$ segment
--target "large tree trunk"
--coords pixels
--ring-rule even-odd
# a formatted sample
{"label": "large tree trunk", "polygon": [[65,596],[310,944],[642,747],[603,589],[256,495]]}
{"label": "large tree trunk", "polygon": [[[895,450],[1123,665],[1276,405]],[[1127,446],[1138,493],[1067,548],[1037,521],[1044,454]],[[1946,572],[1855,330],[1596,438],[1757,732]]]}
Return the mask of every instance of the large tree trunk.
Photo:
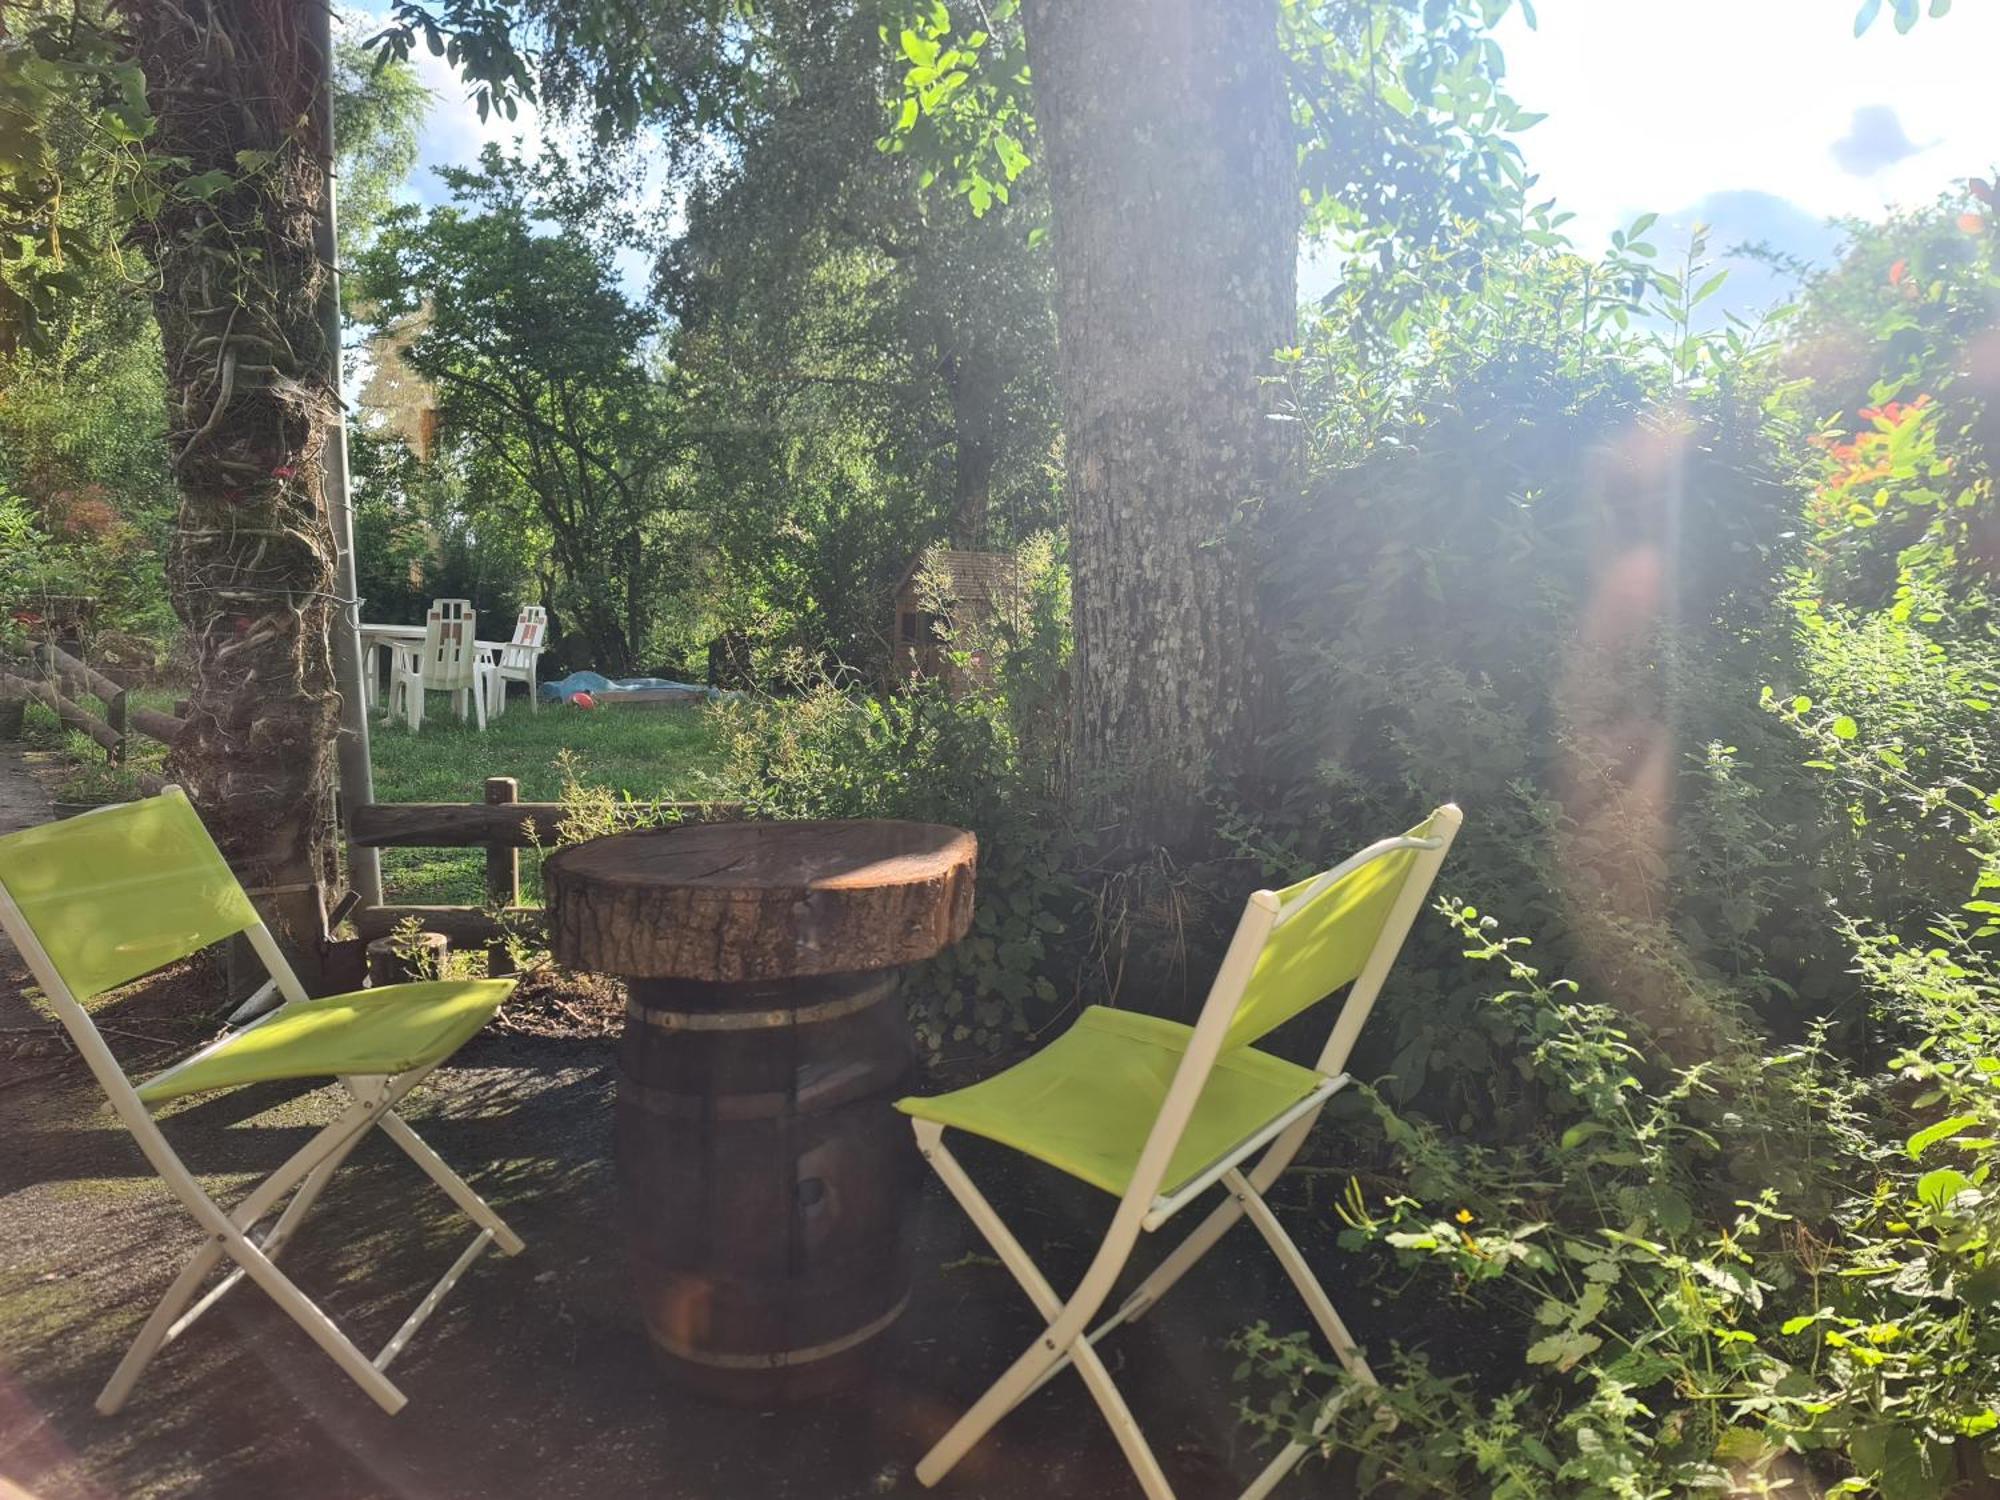
{"label": "large tree trunk", "polygon": [[1260,381],[1295,330],[1296,236],[1293,147],[1274,0],[1029,0],[1024,8],[1042,152],[1050,173],[1074,588],[1074,764],[1086,816],[1115,850],[1186,849],[1202,843],[1201,791],[1211,778],[1241,770],[1253,743],[1261,679],[1246,530],[1277,481],[1288,446]]}
{"label": "large tree trunk", "polygon": [[298,0],[124,0],[158,128],[147,149],[167,166],[164,198],[143,237],[159,271],[156,308],[164,349],[180,510],[168,570],[175,607],[186,627],[196,674],[188,724],[169,762],[246,886],[310,968],[323,932],[318,912],[329,859],[331,760],[337,704],[330,652],[336,553],[321,489],[321,457],[336,410],[319,305],[329,286],[313,237],[324,196],[318,91],[326,74],[307,6]]}
{"label": "large tree trunk", "polygon": [[939,366],[950,400],[954,426],[953,494],[948,533],[953,547],[978,551],[987,545],[992,481],[999,455],[993,430],[1003,378],[989,352],[978,344],[976,334],[966,334],[964,346],[947,353]]}

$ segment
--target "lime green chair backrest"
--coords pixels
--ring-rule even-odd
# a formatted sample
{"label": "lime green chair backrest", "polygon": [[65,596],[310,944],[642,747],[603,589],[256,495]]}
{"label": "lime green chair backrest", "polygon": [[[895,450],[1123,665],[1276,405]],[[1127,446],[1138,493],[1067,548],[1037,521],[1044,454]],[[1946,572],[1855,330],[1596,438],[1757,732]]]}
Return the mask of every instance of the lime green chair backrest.
{"label": "lime green chair backrest", "polygon": [[0,837],[0,880],[76,1000],[86,1000],[252,926],[260,919],[183,792],[170,787],[163,794]]}
{"label": "lime green chair backrest", "polygon": [[[1224,1050],[1249,1045],[1357,978],[1378,943],[1395,903],[1423,851],[1405,848],[1382,854],[1329,885],[1302,908],[1292,909],[1321,876],[1313,876],[1277,892],[1283,917],[1266,941],[1225,1036]],[[1404,837],[1432,838],[1435,814]]]}

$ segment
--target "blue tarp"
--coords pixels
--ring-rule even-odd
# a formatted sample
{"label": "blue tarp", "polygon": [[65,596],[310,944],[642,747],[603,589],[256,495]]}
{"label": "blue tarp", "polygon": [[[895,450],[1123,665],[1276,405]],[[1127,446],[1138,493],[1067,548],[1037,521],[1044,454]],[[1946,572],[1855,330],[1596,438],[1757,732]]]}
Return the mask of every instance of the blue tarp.
{"label": "blue tarp", "polygon": [[578,693],[587,692],[596,700],[621,694],[643,693],[658,701],[708,701],[734,695],[703,685],[656,678],[633,678],[613,680],[591,671],[578,671],[559,681],[539,684],[538,693],[543,701],[569,703]]}

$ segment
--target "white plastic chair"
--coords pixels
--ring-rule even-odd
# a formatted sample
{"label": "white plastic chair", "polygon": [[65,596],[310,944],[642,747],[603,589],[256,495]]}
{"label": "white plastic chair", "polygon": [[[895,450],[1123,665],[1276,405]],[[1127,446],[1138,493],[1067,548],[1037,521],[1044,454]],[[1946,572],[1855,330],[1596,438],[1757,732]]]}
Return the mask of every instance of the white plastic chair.
{"label": "white plastic chair", "polygon": [[495,659],[482,658],[480,665],[481,682],[488,696],[487,711],[489,717],[498,717],[505,711],[507,682],[521,682],[526,686],[531,712],[538,712],[537,691],[537,659],[546,645],[547,617],[545,607],[530,605],[520,610],[512,640],[500,648]]}
{"label": "white plastic chair", "polygon": [[435,599],[427,614],[425,636],[420,646],[395,644],[389,711],[390,718],[402,717],[413,733],[421,729],[426,692],[453,693],[455,710],[462,721],[471,713],[482,731],[486,726],[486,701],[479,675],[479,654],[476,642],[476,610],[464,599]]}

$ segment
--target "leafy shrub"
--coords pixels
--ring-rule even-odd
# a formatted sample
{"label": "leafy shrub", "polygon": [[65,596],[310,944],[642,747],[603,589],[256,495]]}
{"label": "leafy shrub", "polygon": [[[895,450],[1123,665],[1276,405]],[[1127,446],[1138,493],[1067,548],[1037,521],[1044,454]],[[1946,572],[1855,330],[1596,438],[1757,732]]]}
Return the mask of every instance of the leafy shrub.
{"label": "leafy shrub", "polygon": [[[1930,953],[1887,992],[1922,1004],[1932,1029],[1892,1059],[1885,1079],[1864,1085],[1814,1035],[1792,1050],[1658,1070],[1642,1035],[1621,1014],[1527,964],[1520,940],[1491,937],[1493,920],[1452,902],[1442,907],[1477,962],[1503,965],[1512,983],[1489,1001],[1503,1052],[1495,1099],[1526,1087],[1536,1098],[1523,1135],[1474,1141],[1368,1094],[1399,1187],[1378,1197],[1352,1184],[1342,1208],[1344,1246],[1368,1256],[1383,1300],[1400,1319],[1376,1365],[1380,1387],[1361,1385],[1293,1339],[1257,1327],[1244,1335],[1245,1367],[1275,1384],[1248,1412],[1255,1425],[1286,1438],[1310,1430],[1324,1380],[1339,1392],[1324,1446],[1356,1455],[1361,1492],[1529,1497],[1851,1491],[1917,1500],[2000,1471],[2000,1198],[1990,1186],[1993,1153],[2000,1150],[2000,966],[1959,951]],[[1915,1126],[1900,1152],[1876,1144],[1900,1120]],[[1882,1101],[1891,1080],[1923,1092]]]}
{"label": "leafy shrub", "polygon": [[1047,754],[1062,721],[1061,674],[1067,651],[1067,582],[1055,546],[1044,539],[1021,548],[1023,609],[977,629],[962,624],[952,644],[967,674],[978,650],[987,684],[957,689],[938,679],[918,679],[891,693],[869,695],[827,678],[796,697],[751,697],[717,709],[725,724],[724,796],[743,799],[752,814],[788,818],[898,818],[968,826],[979,838],[975,923],[967,939],[922,966],[907,988],[922,1039],[933,1052],[964,1045],[988,1053],[1016,1041],[1064,998],[1050,977],[1052,941],[1070,929],[1078,914],[1078,891],[1063,866],[1066,826]]}

